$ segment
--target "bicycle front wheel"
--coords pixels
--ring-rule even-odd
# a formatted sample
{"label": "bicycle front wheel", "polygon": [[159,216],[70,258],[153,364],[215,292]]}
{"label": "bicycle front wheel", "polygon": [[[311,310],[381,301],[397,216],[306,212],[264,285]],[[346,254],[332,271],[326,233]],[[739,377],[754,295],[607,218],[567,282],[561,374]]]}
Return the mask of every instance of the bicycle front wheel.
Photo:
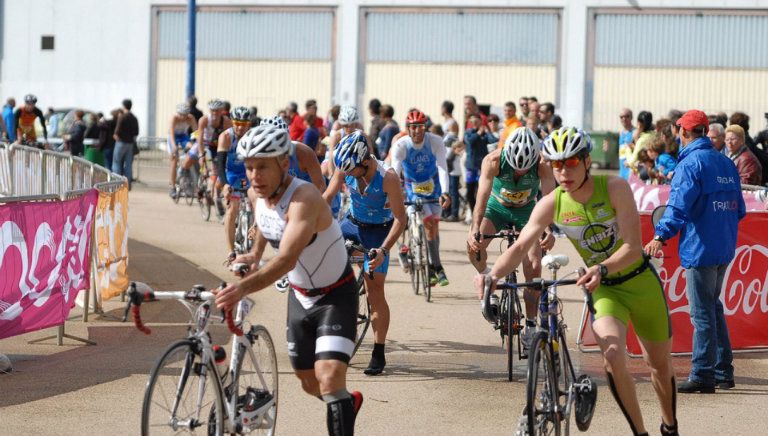
{"label": "bicycle front wheel", "polygon": [[425,230],[423,225],[419,225],[419,230],[418,228],[420,246],[419,250],[420,256],[421,287],[424,293],[425,298],[427,302],[431,302],[431,273],[429,263],[429,255]]}
{"label": "bicycle front wheel", "polygon": [[[276,352],[271,336],[265,327],[258,325],[252,327],[248,334],[249,339],[252,343],[251,347],[246,349],[241,357],[238,382],[238,409],[241,416],[249,418],[242,424],[248,434],[271,436],[275,433],[278,404],[278,374]],[[255,397],[255,404],[245,405],[245,399],[250,396]],[[252,411],[245,410],[244,405]]]}
{"label": "bicycle front wheel", "polygon": [[558,391],[554,364],[550,348],[547,342],[547,336],[545,332],[538,332],[532,340],[529,355],[526,396],[526,407],[525,411],[527,419],[528,435],[561,435],[560,420],[556,407],[558,400]]}
{"label": "bicycle front wheel", "polygon": [[418,256],[421,256],[421,248],[419,245],[419,241],[414,237],[411,229],[406,230],[410,236],[409,245],[408,260],[410,272],[412,288],[414,294],[418,295],[420,290],[421,282],[421,261]]}
{"label": "bicycle front wheel", "polygon": [[355,346],[351,357],[353,357],[360,346],[370,325],[370,304],[367,297],[367,291],[365,288],[363,275],[362,271],[357,280],[356,286],[358,290],[358,303],[357,326]]}
{"label": "bicycle front wheel", "polygon": [[142,410],[141,429],[141,436],[175,434],[202,435],[223,435],[224,422],[225,418],[224,405],[217,372],[212,362],[203,363],[203,357],[194,341],[185,339],[171,344],[152,369],[145,393]]}
{"label": "bicycle front wheel", "polygon": [[505,324],[502,328],[502,336],[505,344],[507,359],[508,381],[513,381],[514,363],[514,337],[516,333],[516,310],[512,294],[515,290],[505,290],[502,298],[501,307],[504,312],[502,315],[502,322]]}

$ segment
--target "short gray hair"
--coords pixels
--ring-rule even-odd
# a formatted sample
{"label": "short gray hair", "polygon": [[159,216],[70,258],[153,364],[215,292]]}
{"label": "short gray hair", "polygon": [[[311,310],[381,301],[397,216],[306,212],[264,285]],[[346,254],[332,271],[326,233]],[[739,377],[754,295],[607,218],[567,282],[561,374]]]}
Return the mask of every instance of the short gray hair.
{"label": "short gray hair", "polygon": [[725,129],[723,125],[719,123],[713,123],[709,125],[709,131],[714,133],[717,136],[724,136],[725,134]]}

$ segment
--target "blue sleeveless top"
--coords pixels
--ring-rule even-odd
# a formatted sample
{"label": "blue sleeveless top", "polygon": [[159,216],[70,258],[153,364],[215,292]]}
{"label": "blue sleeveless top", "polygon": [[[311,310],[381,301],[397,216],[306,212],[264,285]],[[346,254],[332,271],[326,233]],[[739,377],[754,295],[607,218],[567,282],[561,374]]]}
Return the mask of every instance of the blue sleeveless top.
{"label": "blue sleeveless top", "polygon": [[412,201],[417,198],[423,198],[432,199],[437,198],[442,194],[438,176],[438,169],[435,156],[428,141],[429,135],[425,135],[424,143],[421,149],[416,149],[413,145],[413,143],[409,141],[406,147],[406,156],[402,163],[406,192],[408,200]]}
{"label": "blue sleeveless top", "polygon": [[368,185],[363,194],[360,193],[357,179],[350,175],[345,176],[345,183],[349,188],[351,203],[350,212],[353,218],[361,222],[372,224],[380,224],[385,223],[393,219],[391,210],[388,205],[388,197],[383,188],[383,180],[388,168],[383,162],[376,160],[377,170],[369,185]]}
{"label": "blue sleeveless top", "polygon": [[226,167],[226,176],[227,184],[236,188],[241,188],[241,181],[245,180],[245,187],[250,186],[246,176],[246,171],[244,162],[238,159],[237,152],[237,145],[238,139],[235,134],[234,128],[228,129],[231,140],[230,147],[228,151]]}

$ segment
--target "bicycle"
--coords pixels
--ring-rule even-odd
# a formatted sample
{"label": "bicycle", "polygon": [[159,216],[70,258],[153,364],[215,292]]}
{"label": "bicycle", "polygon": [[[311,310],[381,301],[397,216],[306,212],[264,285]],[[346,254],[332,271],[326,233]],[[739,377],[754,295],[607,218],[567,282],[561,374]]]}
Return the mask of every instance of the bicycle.
{"label": "bicycle", "polygon": [[413,291],[417,296],[422,290],[427,302],[431,302],[431,290],[430,277],[431,275],[427,245],[426,234],[423,222],[424,217],[423,210],[423,205],[438,203],[439,199],[419,199],[415,201],[408,201],[404,202],[404,206],[414,206],[414,211],[409,214],[407,227],[408,239],[408,243],[404,245],[407,250],[407,268],[410,274]]}
{"label": "bicycle", "polygon": [[197,197],[202,219],[206,222],[210,220],[211,212],[211,207],[215,204],[208,186],[211,177],[206,158],[202,157],[200,160],[200,168],[197,183]]}
{"label": "bicycle", "polygon": [[[173,342],[164,352],[151,370],[142,405],[141,435],[177,433],[195,434],[199,431],[209,435],[238,434],[255,432],[259,434],[274,435],[278,403],[278,383],[277,360],[273,341],[267,329],[260,325],[253,325],[244,332],[244,319],[255,303],[244,297],[238,304],[233,318],[231,310],[220,317],[213,315],[214,294],[200,285],[193,286],[191,290],[155,292],[151,288],[143,292],[137,291],[137,284],[132,282],[128,294],[129,300],[124,315],[124,321],[131,310],[136,328],[148,335],[152,332],[141,321],[140,306],[145,301],[168,299],[179,300],[191,313],[192,321],[186,338]],[[225,322],[232,333],[231,357],[227,371],[220,373],[216,365],[227,359],[224,348],[212,344],[209,328],[211,321],[220,319]]]}
{"label": "bicycle", "polygon": [[[199,162],[194,162],[190,168],[184,170],[184,166],[187,161],[192,158],[186,153],[182,153],[184,158],[178,164],[176,182],[174,186],[175,193],[173,197],[173,201],[178,204],[182,196],[184,197],[187,204],[191,206],[196,198],[196,182],[199,177]],[[177,148],[177,155],[180,150]]]}
{"label": "bicycle", "polygon": [[[359,267],[360,271],[357,277],[355,286],[358,290],[359,300],[355,346],[350,357],[353,357],[360,346],[371,323],[371,308],[365,284],[364,275],[366,272],[364,266],[364,257],[361,253],[365,252],[365,248],[347,239],[344,244],[347,249],[350,263],[355,264]],[[368,270],[369,277],[373,279],[373,272]]]}
{"label": "bicycle", "polygon": [[[529,282],[499,284],[496,289],[516,289],[524,287],[541,290],[539,305],[540,326],[532,339],[528,361],[526,393],[526,405],[516,435],[568,435],[570,430],[570,415],[575,409],[574,417],[579,431],[586,431],[589,427],[594,412],[597,395],[597,386],[589,375],[583,374],[577,378],[566,343],[565,331],[568,327],[564,322],[557,293],[557,286],[575,284],[576,280],[557,279],[557,271],[568,263],[568,257],[563,255],[546,255],[541,262],[551,272],[552,280],[539,279]],[[484,303],[489,305],[490,295],[490,277],[487,277],[484,286]],[[594,310],[590,294],[584,289],[586,303],[593,314]],[[579,269],[579,275],[583,274],[583,269]]]}
{"label": "bicycle", "polygon": [[[513,381],[514,358],[514,342],[516,337],[518,352],[518,360],[523,360],[528,357],[523,352],[520,334],[523,329],[525,321],[517,288],[511,289],[501,289],[501,296],[498,306],[498,313],[492,313],[494,305],[483,305],[483,316],[493,325],[494,329],[500,332],[502,347],[506,348],[508,381]],[[513,245],[519,234],[513,226],[509,229],[493,234],[482,234],[483,239],[506,239],[508,248]],[[517,270],[513,271],[505,277],[505,283],[517,283]],[[476,232],[475,239],[479,241],[481,234]],[[478,252],[475,257],[480,261],[480,253]]]}
{"label": "bicycle", "polygon": [[238,188],[233,187],[233,191],[240,194],[239,208],[236,222],[235,239],[235,252],[238,254],[246,254],[250,252],[253,245],[253,240],[248,236],[249,229],[254,225],[254,215],[251,204],[248,197],[248,188],[242,186]]}

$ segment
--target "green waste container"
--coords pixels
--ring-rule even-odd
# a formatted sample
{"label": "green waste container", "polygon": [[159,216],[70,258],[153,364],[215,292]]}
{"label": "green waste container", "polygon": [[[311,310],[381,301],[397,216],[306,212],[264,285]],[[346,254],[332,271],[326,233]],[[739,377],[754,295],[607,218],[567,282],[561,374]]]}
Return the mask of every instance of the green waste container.
{"label": "green waste container", "polygon": [[[601,169],[618,169],[618,133],[605,131],[590,132],[593,143],[593,149],[590,155],[592,159],[592,166]],[[604,151],[604,142],[607,142],[607,151]]]}

